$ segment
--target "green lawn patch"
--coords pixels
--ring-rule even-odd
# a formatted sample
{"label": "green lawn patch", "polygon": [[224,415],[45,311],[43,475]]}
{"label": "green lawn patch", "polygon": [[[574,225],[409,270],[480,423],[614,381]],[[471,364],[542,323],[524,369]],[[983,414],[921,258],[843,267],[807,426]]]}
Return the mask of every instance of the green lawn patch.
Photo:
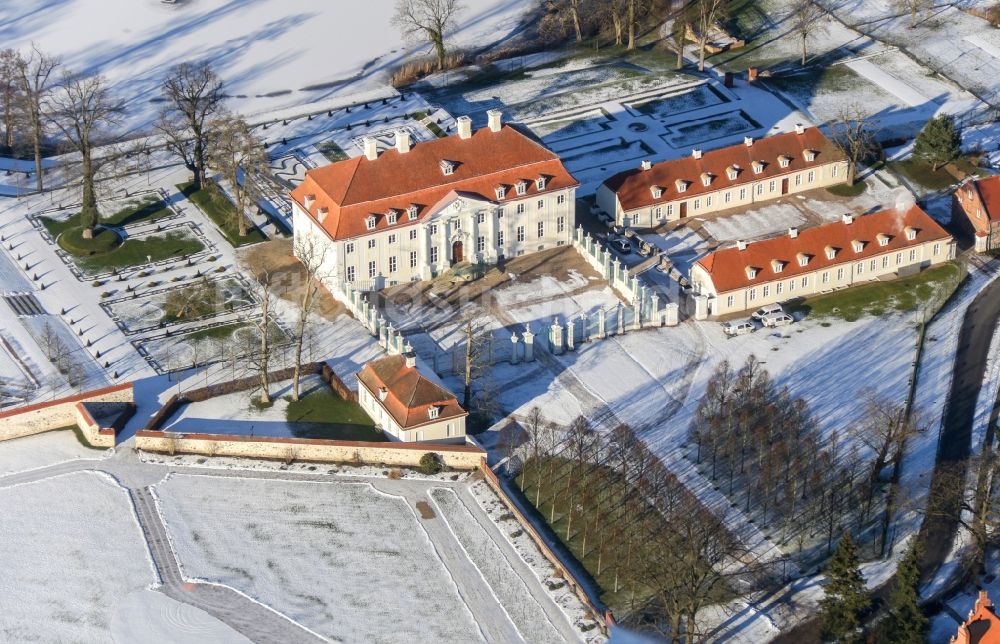
{"label": "green lawn patch", "polygon": [[233,323],[209,328],[190,333],[185,336],[186,340],[195,341],[210,339],[215,339],[222,340],[227,339],[232,336],[237,329],[243,328],[247,325],[240,323]]}
{"label": "green lawn patch", "polygon": [[857,181],[852,185],[842,184],[834,186],[828,187],[827,190],[830,194],[841,197],[854,197],[864,193],[867,187],[865,182],[861,181]]}
{"label": "green lawn patch", "polygon": [[335,142],[331,140],[323,142],[316,147],[329,161],[334,162],[345,160],[349,158],[342,148]]}
{"label": "green lawn patch", "polygon": [[[102,217],[100,223],[108,226],[121,227],[142,222],[151,222],[173,214],[164,201],[154,196],[150,195],[141,200],[132,201],[126,207],[107,217]],[[67,231],[80,227],[79,213],[64,219],[55,219],[43,216],[38,218],[50,235],[54,238]]]}
{"label": "green lawn patch", "polygon": [[927,269],[915,275],[884,282],[873,282],[840,290],[835,292],[788,303],[785,309],[821,318],[825,317],[838,318],[848,321],[854,321],[865,315],[880,316],[891,310],[904,312],[914,310],[920,303],[927,302],[936,296],[947,297],[958,285],[963,272],[956,263],[949,263]]}
{"label": "green lawn patch", "polygon": [[[205,248],[199,240],[183,232],[172,231],[162,235],[154,235],[138,238],[130,238],[113,250],[100,255],[94,255],[79,258],[78,263],[83,269],[92,272],[100,272],[114,269],[140,265],[193,254],[201,251]],[[59,237],[60,245],[66,248],[63,241],[64,235]]]}
{"label": "green lawn patch", "polygon": [[286,410],[286,418],[291,425],[291,429],[295,437],[376,442],[387,440],[380,430],[376,429],[371,419],[358,403],[344,400],[323,383],[302,396],[299,401],[289,401]]}
{"label": "green lawn patch", "polygon": [[256,243],[267,239],[265,235],[249,221],[247,236],[240,237],[238,230],[238,225],[235,220],[235,206],[212,184],[206,184],[201,190],[193,191],[191,181],[176,186],[186,198],[190,200],[203,212],[209,217],[233,246],[241,246]]}
{"label": "green lawn patch", "polygon": [[57,239],[60,247],[76,257],[86,257],[102,255],[113,251],[122,244],[122,239],[115,231],[107,228],[96,228],[91,239],[83,238],[83,228],[75,225],[64,230],[59,234]]}
{"label": "green lawn patch", "polygon": [[930,190],[946,190],[959,181],[943,167],[936,171],[932,169],[931,165],[913,156],[905,160],[892,162],[888,164],[889,169],[902,175],[910,181]]}

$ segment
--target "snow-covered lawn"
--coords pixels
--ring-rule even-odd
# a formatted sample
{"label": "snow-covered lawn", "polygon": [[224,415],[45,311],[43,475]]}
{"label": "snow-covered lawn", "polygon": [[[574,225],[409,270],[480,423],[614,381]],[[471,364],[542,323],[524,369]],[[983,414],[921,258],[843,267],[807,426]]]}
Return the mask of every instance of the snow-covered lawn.
{"label": "snow-covered lawn", "polygon": [[71,430],[58,430],[0,442],[0,476],[47,466],[75,459],[98,459],[106,457],[107,450],[86,447],[79,441]]}
{"label": "snow-covered lawn", "polygon": [[[160,509],[185,576],[231,586],[327,638],[351,642],[482,641],[481,634],[458,590],[412,510],[403,499],[378,492],[368,484],[292,482],[288,481],[173,475],[155,487]],[[405,629],[399,623],[407,615]]]}
{"label": "snow-covered lawn", "polygon": [[[405,44],[391,21],[395,3],[391,0],[377,0],[365,4],[363,10],[340,3],[305,0],[266,0],[250,3],[227,0],[202,0],[172,4],[143,0],[73,0],[39,5],[35,0],[11,0],[0,9],[0,31],[7,47],[24,48],[34,42],[47,51],[62,56],[66,67],[86,73],[98,72],[107,75],[121,92],[131,98],[129,108],[135,120],[152,118],[160,107],[148,99],[157,94],[167,68],[180,62],[210,60],[226,81],[231,107],[242,111],[255,112],[386,87],[390,71],[414,53],[427,51],[425,44]],[[529,2],[516,0],[498,4],[487,0],[470,0],[459,18],[459,30],[448,39],[451,47],[471,46],[477,48],[502,40],[517,26]]]}
{"label": "snow-covered lawn", "polygon": [[79,472],[0,490],[0,513],[3,517],[3,547],[0,551],[0,596],[5,598],[0,616],[0,639],[10,642],[112,642],[111,624],[121,598],[158,582],[127,492],[105,474]]}
{"label": "snow-covered lawn", "polygon": [[497,545],[457,496],[456,492],[450,489],[436,488],[430,492],[434,502],[467,555],[480,571],[499,601],[502,608],[509,616],[526,642],[562,642],[563,640],[538,603],[531,595],[523,579],[512,569],[511,564]]}

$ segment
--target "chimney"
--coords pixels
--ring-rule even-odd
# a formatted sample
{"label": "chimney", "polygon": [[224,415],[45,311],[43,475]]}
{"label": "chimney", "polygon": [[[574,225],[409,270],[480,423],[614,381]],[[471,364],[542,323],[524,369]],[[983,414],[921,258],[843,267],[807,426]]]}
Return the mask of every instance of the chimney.
{"label": "chimney", "polygon": [[644,171],[650,170],[652,165],[650,160],[643,160],[641,163],[641,169]]}
{"label": "chimney", "polygon": [[744,142],[747,148],[748,147],[752,147],[754,141],[753,137],[748,136],[744,138]]}
{"label": "chimney", "polygon": [[316,200],[316,196],[312,194],[309,194],[304,197],[303,202],[304,200],[304,206],[306,210],[310,210],[312,206]]}
{"label": "chimney", "polygon": [[803,135],[804,133],[804,128],[803,124],[799,123],[795,123],[795,133],[798,135]]}
{"label": "chimney", "polygon": [[502,110],[492,109],[487,111],[489,129],[493,132],[499,132],[502,127]]}
{"label": "chimney", "polygon": [[470,116],[461,116],[456,119],[459,137],[464,140],[472,137],[472,124]]}
{"label": "chimney", "polygon": [[702,157],[702,150],[700,149],[693,149],[692,152],[692,157],[697,160],[701,159]]}
{"label": "chimney", "polygon": [[325,207],[322,207],[317,210],[317,219],[321,225],[329,213],[329,209]]}
{"label": "chimney", "polygon": [[363,145],[365,157],[372,162],[378,158],[378,153],[377,142],[375,138],[367,136],[363,138]]}
{"label": "chimney", "polygon": [[405,354],[405,366],[408,368],[415,368],[416,364],[416,358],[414,353],[409,352]]}
{"label": "chimney", "polygon": [[790,238],[795,239],[798,235],[798,231],[797,227],[790,227],[788,230],[788,234]]}
{"label": "chimney", "polygon": [[853,215],[849,214],[845,214],[843,215],[842,216],[842,221],[845,225],[849,225],[853,223],[854,220]]}
{"label": "chimney", "polygon": [[737,240],[737,249],[741,251],[746,250],[747,246],[747,242],[743,240]]}
{"label": "chimney", "polygon": [[400,154],[404,154],[409,151],[411,146],[410,135],[406,130],[400,129],[395,131],[395,147]]}

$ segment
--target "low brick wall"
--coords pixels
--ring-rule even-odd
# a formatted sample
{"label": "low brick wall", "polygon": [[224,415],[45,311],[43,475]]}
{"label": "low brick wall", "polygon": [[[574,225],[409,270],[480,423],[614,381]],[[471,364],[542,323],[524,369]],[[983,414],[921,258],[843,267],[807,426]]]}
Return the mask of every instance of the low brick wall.
{"label": "low brick wall", "polygon": [[496,474],[489,467],[484,459],[479,462],[478,468],[483,475],[485,480],[498,496],[525,531],[535,543],[545,557],[559,572],[561,576],[581,601],[601,628],[605,635],[609,635],[609,627],[615,623],[611,610],[599,608],[596,600],[592,599],[570,570],[553,550],[527,517],[523,513],[515,501],[511,499],[501,484]]}
{"label": "low brick wall", "polygon": [[134,390],[131,382],[47,402],[21,407],[0,413],[0,441],[32,435],[56,429],[74,426],[79,427],[88,441],[95,446],[106,447],[114,447],[116,433],[131,414],[124,414],[124,421],[121,417],[113,424],[119,426],[101,427],[84,406],[88,403],[130,403],[130,409],[134,414]]}
{"label": "low brick wall", "polygon": [[357,463],[398,466],[417,466],[422,456],[429,451],[437,454],[443,464],[449,468],[469,470],[476,469],[486,452],[473,445],[449,445],[425,443],[374,443],[370,442],[212,434],[176,433],[146,430],[136,432],[136,447],[144,451],[173,454],[194,454],[210,456],[221,456],[342,463]]}

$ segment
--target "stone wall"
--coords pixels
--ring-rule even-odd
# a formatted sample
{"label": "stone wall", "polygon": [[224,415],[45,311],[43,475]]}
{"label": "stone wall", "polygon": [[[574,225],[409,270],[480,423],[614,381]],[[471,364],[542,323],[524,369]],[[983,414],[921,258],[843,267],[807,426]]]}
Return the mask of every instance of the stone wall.
{"label": "stone wall", "polygon": [[179,433],[142,430],[136,433],[136,447],[144,451],[174,454],[196,454],[210,456],[222,456],[341,463],[357,463],[400,466],[417,466],[424,453],[434,452],[445,466],[456,469],[476,469],[485,454],[483,450],[471,444],[456,445],[409,443],[381,443],[276,437]]}
{"label": "stone wall", "polygon": [[79,427],[88,441],[94,446],[111,447],[115,446],[116,427],[101,427],[86,408],[86,403],[134,403],[134,394],[132,382],[75,395],[69,397],[19,408],[0,413],[0,441],[32,435],[56,429],[74,426]]}

